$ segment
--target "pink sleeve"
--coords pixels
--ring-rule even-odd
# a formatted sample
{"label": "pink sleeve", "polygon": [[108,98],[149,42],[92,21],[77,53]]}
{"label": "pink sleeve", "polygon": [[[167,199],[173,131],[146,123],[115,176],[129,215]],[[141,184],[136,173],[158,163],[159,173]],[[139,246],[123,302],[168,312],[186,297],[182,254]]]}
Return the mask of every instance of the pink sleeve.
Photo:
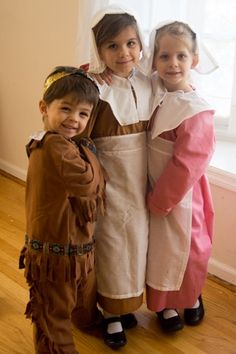
{"label": "pink sleeve", "polygon": [[152,192],[149,193],[148,198],[148,208],[154,213],[163,216],[167,215],[182,199],[185,195],[201,177],[205,172],[214,151],[215,140],[214,136],[213,111],[205,111],[185,120],[176,130],[176,139],[174,143],[174,149],[173,154],[155,185]]}

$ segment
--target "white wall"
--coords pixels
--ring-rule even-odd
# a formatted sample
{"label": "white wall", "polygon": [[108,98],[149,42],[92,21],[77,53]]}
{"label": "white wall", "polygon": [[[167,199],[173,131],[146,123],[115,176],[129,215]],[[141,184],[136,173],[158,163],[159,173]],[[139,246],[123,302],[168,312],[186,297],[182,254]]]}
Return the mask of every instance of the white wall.
{"label": "white wall", "polygon": [[209,265],[209,272],[230,283],[236,285],[236,214],[235,210],[236,202],[236,191],[228,190],[219,186],[210,184],[211,186],[215,211],[215,222],[213,242],[213,250]]}
{"label": "white wall", "polygon": [[54,66],[61,65],[77,65],[76,60],[79,56],[76,52],[78,9],[78,0],[1,0],[0,9],[0,121],[0,168],[24,180],[27,166],[27,160],[25,152],[25,145],[31,132],[41,129],[41,118],[38,108],[38,102],[41,98],[43,81]]}

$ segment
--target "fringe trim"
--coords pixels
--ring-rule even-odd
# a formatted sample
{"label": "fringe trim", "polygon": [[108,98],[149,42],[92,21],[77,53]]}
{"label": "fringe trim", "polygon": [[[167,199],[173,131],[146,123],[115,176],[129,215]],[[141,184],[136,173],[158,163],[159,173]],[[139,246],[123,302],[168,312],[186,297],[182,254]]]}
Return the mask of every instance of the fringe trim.
{"label": "fringe trim", "polygon": [[54,282],[68,282],[74,279],[78,279],[81,277],[86,277],[87,273],[94,267],[94,251],[89,252],[82,256],[55,255],[33,250],[27,247],[23,247],[20,257],[19,262],[20,269],[25,269],[24,275],[28,283],[31,284],[35,281],[44,281],[46,280]]}
{"label": "fringe trim", "polygon": [[77,217],[77,219],[80,226],[84,226],[85,224],[89,222],[91,223],[95,223],[99,214],[104,215],[105,211],[105,192],[104,190],[102,194],[92,200],[85,197],[80,197],[80,199],[76,201],[76,206],[74,205],[73,204],[74,208],[79,209],[76,211]]}

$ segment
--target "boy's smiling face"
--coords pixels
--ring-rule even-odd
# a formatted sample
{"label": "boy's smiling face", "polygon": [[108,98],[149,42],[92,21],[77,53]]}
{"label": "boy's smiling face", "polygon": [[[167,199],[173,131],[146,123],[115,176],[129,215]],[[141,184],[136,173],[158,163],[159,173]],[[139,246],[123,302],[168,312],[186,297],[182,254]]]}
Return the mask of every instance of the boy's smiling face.
{"label": "boy's smiling face", "polygon": [[76,135],[82,133],[85,129],[90,118],[93,109],[93,105],[87,102],[79,102],[75,99],[73,94],[69,94],[60,99],[53,100],[50,104],[46,104],[44,100],[40,101],[39,106],[41,112],[43,116],[44,122],[45,130],[50,131],[56,132],[68,138],[71,138]]}

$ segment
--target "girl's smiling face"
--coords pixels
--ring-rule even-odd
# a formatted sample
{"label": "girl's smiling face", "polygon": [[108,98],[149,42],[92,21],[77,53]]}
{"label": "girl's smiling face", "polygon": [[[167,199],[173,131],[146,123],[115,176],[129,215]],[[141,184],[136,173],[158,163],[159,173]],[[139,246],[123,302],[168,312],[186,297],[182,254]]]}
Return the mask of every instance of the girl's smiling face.
{"label": "girl's smiling face", "polygon": [[109,69],[111,69],[115,75],[126,78],[130,75],[133,69],[139,61],[141,49],[141,45],[136,31],[133,26],[128,26],[120,32],[117,36],[103,43],[99,49],[99,54],[101,59]]}
{"label": "girl's smiling face", "polygon": [[43,116],[45,130],[50,131],[56,132],[68,138],[71,138],[76,135],[82,133],[85,129],[91,115],[93,107],[93,105],[87,102],[79,102],[74,99],[74,94],[69,94],[60,99],[53,100],[50,104],[46,104],[44,100],[40,101],[39,106],[41,112]]}
{"label": "girl's smiling face", "polygon": [[168,34],[163,34],[158,40],[158,49],[154,56],[153,64],[153,68],[156,69],[166,88],[169,91],[183,90],[184,91],[189,90],[189,79],[190,71],[197,65],[198,61],[198,56],[192,52],[192,48],[191,41],[183,36],[180,37]]}

